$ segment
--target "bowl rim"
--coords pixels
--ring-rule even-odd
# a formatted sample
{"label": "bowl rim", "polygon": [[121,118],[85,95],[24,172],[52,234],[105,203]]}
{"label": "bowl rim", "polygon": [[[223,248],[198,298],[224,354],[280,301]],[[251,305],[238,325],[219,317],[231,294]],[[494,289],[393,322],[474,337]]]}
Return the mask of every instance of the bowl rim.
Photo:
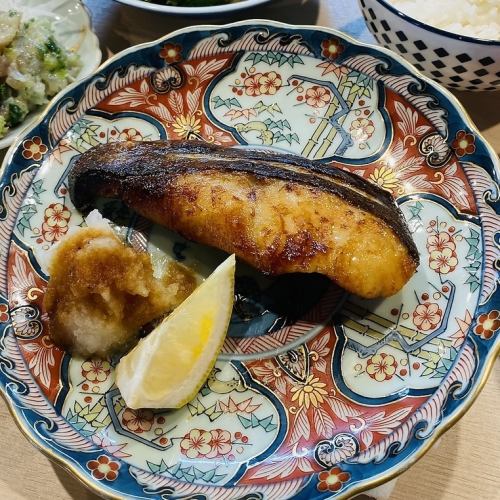
{"label": "bowl rim", "polygon": [[[15,153],[28,133],[40,125],[64,97],[76,88],[85,84],[102,71],[125,56],[159,44],[173,37],[193,31],[202,30],[214,31],[232,27],[265,25],[293,30],[301,29],[325,32],[346,40],[357,47],[374,49],[398,62],[413,76],[417,77],[437,91],[447,100],[446,104],[454,107],[463,121],[483,144],[488,154],[495,172],[500,176],[500,160],[495,151],[478,128],[467,111],[455,95],[445,87],[424,74],[398,53],[374,43],[363,42],[336,28],[319,25],[290,24],[268,19],[255,18],[217,25],[208,23],[192,25],[172,31],[156,39],[128,47],[106,59],[94,72],[72,83],[57,94],[29,126],[22,130],[8,149],[0,166],[0,182],[3,178],[8,166],[12,161]],[[452,411],[445,421],[441,421],[434,429],[431,435],[425,438],[424,442],[407,460],[385,471],[378,477],[371,477],[355,485],[349,490],[338,495],[337,500],[346,500],[398,477],[423,457],[438,441],[453,426],[469,411],[489,379],[497,358],[500,354],[500,341],[496,341],[483,359],[485,364],[477,367],[480,376],[475,380],[462,403]],[[91,491],[105,498],[116,500],[124,500],[129,497],[124,492],[118,492],[99,482],[91,479],[64,453],[56,452],[27,424],[26,420],[19,415],[18,408],[11,394],[6,391],[0,375],[0,394],[17,426],[31,444],[52,461],[82,483]]]}
{"label": "bowl rim", "polygon": [[[417,19],[399,10],[387,0],[370,0],[372,1],[377,3],[384,7],[391,12],[404,20],[421,28],[445,37],[460,41],[500,47],[500,40],[497,40],[485,38],[477,38],[467,35],[462,35],[436,27],[423,21]],[[365,0],[363,1],[368,2],[369,0]],[[361,0],[357,0],[359,1],[361,4]]]}
{"label": "bowl rim", "polygon": [[172,6],[155,3],[151,3],[145,0],[115,0],[116,2],[145,10],[167,14],[182,15],[199,15],[222,14],[236,11],[257,6],[261,4],[270,2],[272,0],[241,0],[234,3],[202,7],[194,7]]}

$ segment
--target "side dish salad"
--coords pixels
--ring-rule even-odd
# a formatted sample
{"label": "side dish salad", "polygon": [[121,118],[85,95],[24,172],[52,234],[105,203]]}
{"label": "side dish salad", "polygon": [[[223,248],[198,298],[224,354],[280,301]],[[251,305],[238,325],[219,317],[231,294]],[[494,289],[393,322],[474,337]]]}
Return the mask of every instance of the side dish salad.
{"label": "side dish salad", "polygon": [[49,98],[53,96],[74,80],[81,67],[81,63],[78,55],[62,47],[57,40],[49,19],[31,19],[24,21],[20,13],[13,10],[6,12],[0,12],[0,138],[4,137],[10,128],[21,123],[29,112],[47,103]]}

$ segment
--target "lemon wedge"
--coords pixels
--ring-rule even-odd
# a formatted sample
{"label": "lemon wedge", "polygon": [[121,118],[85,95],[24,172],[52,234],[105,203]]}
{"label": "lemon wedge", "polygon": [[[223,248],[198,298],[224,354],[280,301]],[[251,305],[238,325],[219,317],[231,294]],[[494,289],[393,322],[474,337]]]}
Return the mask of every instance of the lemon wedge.
{"label": "lemon wedge", "polygon": [[128,407],[135,409],[140,408],[179,408],[194,398],[212,370],[224,340],[230,321],[234,298],[235,255],[228,258],[183,302],[146,337],[139,342],[119,363],[116,370],[116,383]]}

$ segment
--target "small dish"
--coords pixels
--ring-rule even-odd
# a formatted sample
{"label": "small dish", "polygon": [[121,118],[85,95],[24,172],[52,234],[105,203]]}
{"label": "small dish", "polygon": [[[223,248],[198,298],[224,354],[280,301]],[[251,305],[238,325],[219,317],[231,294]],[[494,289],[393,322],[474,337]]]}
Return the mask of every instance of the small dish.
{"label": "small dish", "polygon": [[500,41],[483,39],[460,35],[432,26],[416,19],[400,11],[386,0],[359,0],[367,26],[379,44],[399,54],[432,79],[452,89],[475,91],[491,91],[500,89]]}
{"label": "small dish", "polygon": [[[92,30],[90,15],[85,6],[79,0],[64,0],[57,2],[49,0],[4,0],[1,10],[16,10],[22,13],[24,19],[47,17],[53,21],[53,27],[58,40],[67,48],[72,49],[80,55],[82,66],[77,79],[83,78],[91,73],[99,66],[102,56],[97,37]],[[0,140],[0,150],[10,145],[21,131],[32,124],[48,105],[30,113],[22,123],[10,129],[8,133]]]}
{"label": "small dish", "polygon": [[146,10],[168,14],[181,15],[206,16],[223,14],[253,7],[269,2],[271,0],[241,0],[233,3],[210,6],[202,7],[189,7],[164,5],[143,0],[115,0],[120,3]]}

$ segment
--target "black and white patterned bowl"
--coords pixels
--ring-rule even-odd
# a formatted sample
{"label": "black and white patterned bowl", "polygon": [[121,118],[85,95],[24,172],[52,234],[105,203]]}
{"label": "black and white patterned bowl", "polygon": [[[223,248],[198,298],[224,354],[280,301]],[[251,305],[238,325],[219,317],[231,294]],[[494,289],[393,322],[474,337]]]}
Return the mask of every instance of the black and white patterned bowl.
{"label": "black and white patterned bowl", "polygon": [[380,44],[400,54],[417,68],[431,78],[450,88],[465,90],[500,90],[500,41],[480,39],[448,32],[417,20],[401,12],[386,0],[359,0],[368,28]]}

